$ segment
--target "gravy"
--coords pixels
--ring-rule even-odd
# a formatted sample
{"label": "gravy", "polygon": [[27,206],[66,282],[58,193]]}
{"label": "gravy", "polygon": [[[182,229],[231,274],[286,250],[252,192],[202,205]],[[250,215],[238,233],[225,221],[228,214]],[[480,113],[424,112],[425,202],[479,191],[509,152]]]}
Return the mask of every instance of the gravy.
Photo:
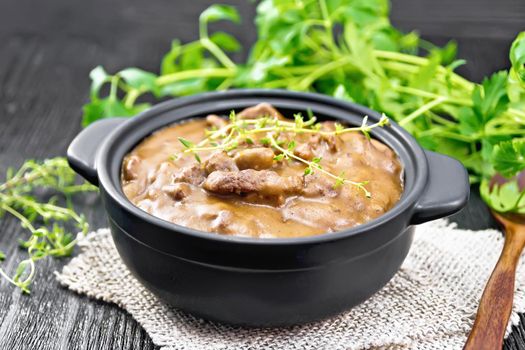
{"label": "gravy", "polygon": [[[357,182],[368,181],[365,186],[371,195],[367,197],[361,188],[348,184],[335,186],[335,180],[314,168],[312,174],[305,175],[305,164],[293,159],[279,159],[280,152],[263,139],[265,134],[257,134],[230,150],[209,150],[197,152],[200,164],[192,152],[184,153],[185,147],[178,138],[197,144],[206,137],[206,130],[211,127],[220,129],[229,123],[224,119],[214,115],[207,118],[192,120],[166,127],[146,138],[125,157],[122,166],[121,178],[123,190],[128,199],[138,207],[156,217],[198,230],[230,235],[270,238],[309,236],[346,229],[369,221],[388,211],[399,199],[403,189],[401,164],[395,153],[387,146],[358,132],[327,136],[314,133],[282,133],[284,147],[294,141],[293,154],[310,161],[320,158],[319,164],[325,170],[337,175],[344,173],[345,178]],[[265,115],[287,121],[270,105],[258,105],[240,113],[239,118],[253,119]],[[335,122],[321,122],[321,130],[334,130]]]}

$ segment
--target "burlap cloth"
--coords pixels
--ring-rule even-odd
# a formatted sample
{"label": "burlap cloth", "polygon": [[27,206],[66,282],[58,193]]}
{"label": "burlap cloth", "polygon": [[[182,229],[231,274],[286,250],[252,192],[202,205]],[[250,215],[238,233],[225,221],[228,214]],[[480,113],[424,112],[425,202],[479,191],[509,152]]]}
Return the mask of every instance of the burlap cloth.
{"label": "burlap cloth", "polygon": [[[482,290],[499,255],[503,241],[501,233],[495,230],[475,231],[461,230],[443,220],[437,220],[417,227],[414,243],[410,253],[397,275],[379,292],[367,301],[343,314],[320,322],[294,327],[274,329],[252,329],[228,326],[199,319],[163,304],[137,281],[121,262],[108,230],[102,229],[89,235],[80,242],[81,253],[70,262],[57,277],[59,281],[73,291],[116,304],[127,311],[143,326],[154,342],[164,350],[217,349],[322,349],[328,350],[377,348],[388,349],[461,349],[472,324]],[[511,323],[519,321],[517,312],[525,311],[525,281],[523,260],[518,269],[514,307]]]}

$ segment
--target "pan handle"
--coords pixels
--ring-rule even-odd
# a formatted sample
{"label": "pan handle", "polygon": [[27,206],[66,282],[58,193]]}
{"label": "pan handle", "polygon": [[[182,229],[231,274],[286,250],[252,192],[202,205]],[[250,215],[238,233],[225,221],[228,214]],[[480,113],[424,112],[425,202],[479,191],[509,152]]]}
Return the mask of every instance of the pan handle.
{"label": "pan handle", "polygon": [[67,151],[67,158],[70,166],[74,170],[88,181],[94,185],[98,185],[98,177],[96,167],[96,157],[99,147],[112,131],[124,122],[130,118],[123,117],[110,118],[102,119],[91,124],[80,132],[70,144]]}
{"label": "pan handle", "polygon": [[412,224],[419,224],[428,221],[448,216],[458,211],[464,207],[468,201],[470,190],[468,175],[467,171],[460,162],[448,156],[425,150],[429,171],[427,187],[422,196],[415,205],[411,221]]}

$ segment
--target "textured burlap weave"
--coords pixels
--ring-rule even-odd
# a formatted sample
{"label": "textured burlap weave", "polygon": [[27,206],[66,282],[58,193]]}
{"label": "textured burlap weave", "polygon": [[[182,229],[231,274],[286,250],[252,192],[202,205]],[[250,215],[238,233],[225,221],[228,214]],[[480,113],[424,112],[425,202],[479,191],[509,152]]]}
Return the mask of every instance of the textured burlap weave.
{"label": "textured burlap weave", "polygon": [[[495,230],[475,231],[461,230],[443,220],[437,220],[417,227],[414,243],[410,253],[401,269],[388,285],[366,302],[341,315],[321,322],[295,327],[275,329],[248,329],[228,326],[198,319],[163,304],[132,277],[120,259],[107,228],[90,234],[80,242],[82,252],[70,262],[57,277],[61,283],[76,292],[117,304],[131,314],[147,331],[155,344],[161,346],[163,350],[238,349],[310,349],[341,350],[373,348],[390,349],[461,349],[472,323],[482,290],[499,255],[503,241],[502,234]],[[525,270],[523,261],[518,269],[513,315],[511,322],[518,322],[517,312],[525,311]]]}

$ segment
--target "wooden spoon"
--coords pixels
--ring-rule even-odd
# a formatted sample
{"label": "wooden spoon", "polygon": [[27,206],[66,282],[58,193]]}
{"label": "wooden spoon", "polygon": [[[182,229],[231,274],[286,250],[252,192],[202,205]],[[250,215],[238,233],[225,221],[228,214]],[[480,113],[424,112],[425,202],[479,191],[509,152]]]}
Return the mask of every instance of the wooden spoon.
{"label": "wooden spoon", "polygon": [[482,296],[474,325],[470,334],[464,347],[465,350],[501,349],[505,332],[512,310],[516,269],[520,258],[521,253],[525,246],[525,216],[516,214],[503,214],[493,211],[491,212],[504,228],[505,232],[505,241],[503,249],[499,259],[489,279]]}

